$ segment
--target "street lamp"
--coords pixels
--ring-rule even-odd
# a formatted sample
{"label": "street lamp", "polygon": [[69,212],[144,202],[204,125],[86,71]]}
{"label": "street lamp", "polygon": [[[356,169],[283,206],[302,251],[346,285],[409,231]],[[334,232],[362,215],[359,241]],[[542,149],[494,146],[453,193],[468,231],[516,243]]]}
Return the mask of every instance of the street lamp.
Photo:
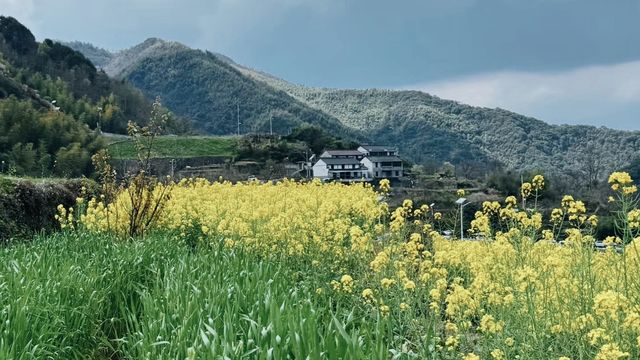
{"label": "street lamp", "polygon": [[460,232],[461,236],[460,237],[461,240],[464,240],[463,223],[463,208],[467,205],[469,204],[466,198],[459,198],[455,203],[460,206],[460,223],[461,227]]}

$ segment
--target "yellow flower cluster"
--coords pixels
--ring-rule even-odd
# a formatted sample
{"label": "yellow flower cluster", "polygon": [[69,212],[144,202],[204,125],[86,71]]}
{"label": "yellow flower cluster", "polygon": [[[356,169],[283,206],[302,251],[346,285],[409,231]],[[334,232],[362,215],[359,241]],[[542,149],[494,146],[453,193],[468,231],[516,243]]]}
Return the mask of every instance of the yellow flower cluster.
{"label": "yellow flower cluster", "polygon": [[543,189],[545,185],[545,180],[543,176],[538,174],[539,175],[535,175],[532,180],[532,186],[534,190],[538,190],[538,191]]}
{"label": "yellow flower cluster", "polygon": [[634,210],[629,211],[627,219],[629,226],[630,229],[639,229],[640,227],[640,209],[634,209]]}
{"label": "yellow flower cluster", "polygon": [[379,183],[379,188],[381,192],[385,194],[389,193],[391,189],[391,185],[389,180],[387,179],[382,179]]}
{"label": "yellow flower cluster", "polygon": [[[212,182],[202,179],[186,179],[172,186],[171,195],[157,221],[150,228],[173,231],[179,236],[186,236],[195,230],[200,230],[209,241],[220,241],[230,246],[241,246],[245,249],[266,254],[286,254],[326,263],[327,259],[333,260],[331,266],[340,267],[347,258],[364,255],[371,251],[376,227],[387,214],[387,205],[378,200],[378,195],[371,186],[364,184],[347,185],[337,184],[323,184],[319,182],[301,183],[286,180],[275,184],[254,182],[233,184],[229,182]],[[80,220],[87,230],[125,234],[128,227],[128,213],[131,207],[130,197],[124,190],[113,203],[106,205],[100,200],[94,199],[88,202],[86,212]],[[159,185],[154,191],[160,193],[162,189]]]}
{"label": "yellow flower cluster", "polygon": [[75,228],[74,219],[75,221],[74,214],[74,210],[71,206],[68,210],[61,204],[57,206],[57,214],[53,217],[60,223],[61,229],[67,229],[67,228],[71,229]]}
{"label": "yellow flower cluster", "polygon": [[[212,182],[204,180],[185,180],[172,187],[170,199],[152,228],[170,232],[180,239],[196,232],[202,242],[217,243],[298,264],[309,277],[320,282],[313,285],[318,296],[334,296],[354,302],[354,307],[388,319],[406,318],[409,330],[417,334],[442,330],[436,348],[462,352],[448,357],[458,359],[512,359],[519,349],[531,349],[535,338],[555,345],[557,350],[548,358],[560,358],[569,353],[562,339],[570,339],[572,347],[585,358],[616,359],[638,355],[640,332],[640,276],[640,237],[635,239],[611,237],[605,243],[619,246],[623,256],[612,247],[602,252],[593,251],[593,230],[598,218],[589,216],[584,203],[569,196],[564,196],[560,207],[551,211],[551,229],[543,229],[543,216],[534,210],[518,209],[516,197],[506,197],[503,207],[497,202],[485,202],[472,223],[472,229],[485,234],[484,241],[448,241],[435,230],[434,222],[442,215],[408,200],[391,212],[371,185],[347,185],[284,181],[276,184]],[[129,201],[123,192],[111,205],[95,199],[88,202],[79,223],[91,231],[123,232]],[[523,197],[536,195],[545,185],[541,175],[523,187]],[[632,210],[626,214],[631,226],[640,226],[640,210]],[[632,180],[618,174],[610,183],[629,187]],[[71,209],[61,208],[58,219],[72,223]],[[562,246],[554,240],[566,240]]]}
{"label": "yellow flower cluster", "polygon": [[526,182],[521,185],[521,196],[525,199],[529,198],[532,194],[533,187],[531,183],[527,182]]}
{"label": "yellow flower cluster", "polygon": [[637,191],[636,185],[633,185],[633,180],[630,175],[626,172],[614,172],[609,176],[608,183],[610,184],[613,191],[621,191],[625,194],[629,194],[633,193]]}

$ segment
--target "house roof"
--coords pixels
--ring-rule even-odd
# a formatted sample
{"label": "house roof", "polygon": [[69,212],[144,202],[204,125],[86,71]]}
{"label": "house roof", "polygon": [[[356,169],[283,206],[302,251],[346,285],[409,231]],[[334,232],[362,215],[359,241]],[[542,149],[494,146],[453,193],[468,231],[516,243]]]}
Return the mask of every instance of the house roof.
{"label": "house roof", "polygon": [[361,156],[364,154],[363,153],[357,150],[325,150],[325,154],[326,153],[332,156]]}
{"label": "house roof", "polygon": [[400,157],[396,156],[367,156],[364,158],[368,159],[372,162],[395,162],[400,161],[401,163],[402,159]]}
{"label": "house roof", "polygon": [[322,161],[329,165],[352,164],[360,164],[360,160],[353,158],[321,158],[317,161]]}
{"label": "house roof", "polygon": [[377,145],[362,145],[361,147],[370,152],[380,152],[393,151],[397,151],[396,147]]}

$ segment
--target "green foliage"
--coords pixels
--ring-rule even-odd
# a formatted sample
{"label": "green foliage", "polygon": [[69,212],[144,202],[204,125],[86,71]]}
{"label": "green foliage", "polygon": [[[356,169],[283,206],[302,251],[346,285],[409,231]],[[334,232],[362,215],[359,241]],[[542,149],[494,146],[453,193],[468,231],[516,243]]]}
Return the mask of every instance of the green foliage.
{"label": "green foliage", "polygon": [[286,160],[294,162],[299,161],[304,161],[306,157],[310,155],[308,148],[305,143],[277,136],[244,136],[237,139],[237,160],[246,160],[259,161],[264,163],[265,167],[269,168],[274,166],[276,162],[281,162]]}
{"label": "green foliage", "polygon": [[[99,127],[103,131],[121,133],[125,133],[127,123],[130,119],[142,124],[147,119],[151,110],[151,104],[142,93],[125,82],[110,79],[106,73],[97,70],[93,64],[83,54],[57,42],[47,39],[38,44],[29,30],[12,17],[0,17],[0,57],[4,57],[8,61],[7,70],[4,75],[0,68],[0,94],[0,98],[14,95],[20,98],[31,98],[36,105],[51,109],[57,108],[94,129]],[[184,120],[174,117],[169,122],[169,131],[178,132],[189,131],[189,124]],[[21,90],[26,85],[27,91]]]}
{"label": "green foliage", "polygon": [[[72,177],[91,174],[90,156],[104,145],[97,135],[100,131],[126,133],[128,120],[136,120],[143,125],[153,109],[140,91],[134,89],[125,82],[111,80],[104,72],[98,71],[82,53],[48,39],[38,44],[30,31],[16,20],[10,17],[0,17],[0,80],[0,161],[4,161],[1,171],[18,175],[41,176],[55,175]],[[186,132],[190,128],[185,121],[168,114],[165,122],[169,132]]]}
{"label": "green foliage", "polygon": [[32,33],[15,19],[11,17],[0,16],[0,31],[4,36],[4,40],[8,46],[14,49],[17,54],[22,55],[33,54],[37,45],[36,40]]}
{"label": "green foliage", "polygon": [[88,58],[90,59],[93,64],[97,67],[102,68],[110,62],[114,56],[112,53],[104,49],[96,47],[91,44],[77,41],[71,41],[73,42],[63,43],[63,44],[75,50],[80,52]]}
{"label": "green foliage", "polygon": [[51,111],[45,112],[36,110],[31,103],[11,98],[0,102],[0,156],[0,160],[4,162],[3,171],[13,166],[17,174],[22,175],[44,176],[52,173],[61,176],[78,176],[91,173],[89,156],[103,145],[101,140],[85,126],[71,117],[60,112]]}
{"label": "green foliage", "polygon": [[[226,156],[231,157],[236,155],[236,146],[237,140],[232,137],[216,137],[194,136],[161,136],[156,139],[152,153],[152,157],[157,158],[178,158],[195,157],[218,156]],[[124,140],[108,145],[109,153],[116,159],[137,159],[137,153],[133,142],[129,140]]]}
{"label": "green foliage", "polygon": [[342,149],[355,149],[360,145],[354,141],[344,140],[331,135],[321,127],[312,125],[304,125],[294,129],[287,139],[301,141],[305,143],[314,154],[321,154],[324,150],[329,149],[341,150]]}
{"label": "green foliage", "polygon": [[625,169],[630,175],[633,179],[640,179],[640,157],[636,157]]}
{"label": "green foliage", "polygon": [[5,311],[0,312],[0,358],[14,359],[53,358],[104,358],[203,359],[236,358],[277,359],[286,357],[320,359],[386,358],[389,354],[387,346],[401,347],[389,319],[356,317],[351,303],[316,295],[314,284],[301,278],[299,273],[283,262],[265,260],[249,254],[216,246],[212,248],[193,247],[168,236],[155,235],[143,241],[123,242],[104,236],[70,233],[36,238],[33,243],[0,248],[0,298],[4,299]]}

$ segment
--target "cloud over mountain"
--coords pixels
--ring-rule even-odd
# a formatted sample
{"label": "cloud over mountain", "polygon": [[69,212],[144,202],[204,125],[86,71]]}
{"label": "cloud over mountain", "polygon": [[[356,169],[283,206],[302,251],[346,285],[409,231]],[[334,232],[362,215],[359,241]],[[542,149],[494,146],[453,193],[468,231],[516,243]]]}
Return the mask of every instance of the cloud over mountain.
{"label": "cloud over mountain", "polygon": [[[633,114],[640,114],[640,105],[640,60],[618,64],[583,67],[561,72],[522,72],[508,71],[483,74],[434,82],[406,86],[407,89],[416,89],[477,106],[492,107],[499,107],[543,119],[553,123],[582,123],[600,125],[605,120],[608,127],[623,129],[637,129],[640,117]],[[615,118],[611,118],[611,114],[619,114]]]}

